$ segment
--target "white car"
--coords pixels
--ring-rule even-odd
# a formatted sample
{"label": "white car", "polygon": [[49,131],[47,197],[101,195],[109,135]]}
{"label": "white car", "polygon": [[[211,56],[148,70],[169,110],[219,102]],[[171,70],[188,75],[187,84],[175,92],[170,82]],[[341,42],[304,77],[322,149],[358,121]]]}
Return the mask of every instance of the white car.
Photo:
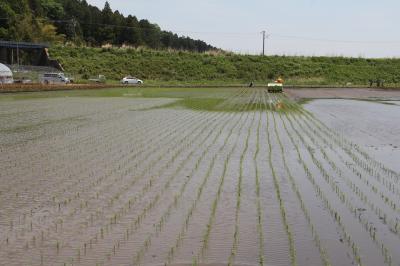
{"label": "white car", "polygon": [[133,77],[127,76],[129,77],[124,77],[121,81],[122,84],[143,84],[143,81],[134,77]]}

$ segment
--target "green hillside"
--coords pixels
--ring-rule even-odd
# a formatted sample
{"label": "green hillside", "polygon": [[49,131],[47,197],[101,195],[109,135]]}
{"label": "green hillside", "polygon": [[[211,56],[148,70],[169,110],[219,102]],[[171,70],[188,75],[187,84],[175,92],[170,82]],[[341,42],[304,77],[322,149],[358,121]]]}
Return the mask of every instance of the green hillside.
{"label": "green hillside", "polygon": [[60,60],[66,71],[80,78],[87,78],[101,74],[105,75],[109,80],[118,80],[125,75],[134,75],[145,80],[147,84],[155,83],[168,84],[208,84],[247,83],[251,81],[264,83],[282,75],[288,84],[305,85],[345,85],[349,83],[356,85],[367,85],[370,79],[380,79],[385,80],[385,86],[397,86],[400,82],[400,59],[375,59],[332,57],[313,57],[263,56],[240,55],[228,53],[195,53],[180,51],[160,51],[145,49],[133,49],[77,48],[56,46],[50,49],[51,56]]}
{"label": "green hillside", "polygon": [[35,42],[42,42],[54,44],[72,43],[82,45],[97,47],[104,45],[139,47],[143,46],[155,49],[165,49],[186,50],[196,52],[202,52],[218,49],[200,40],[195,40],[185,36],[179,36],[173,32],[162,30],[160,26],[145,19],[139,19],[133,15],[125,16],[117,10],[113,10],[107,1],[102,9],[89,4],[84,0],[0,0],[0,40],[5,40]]}

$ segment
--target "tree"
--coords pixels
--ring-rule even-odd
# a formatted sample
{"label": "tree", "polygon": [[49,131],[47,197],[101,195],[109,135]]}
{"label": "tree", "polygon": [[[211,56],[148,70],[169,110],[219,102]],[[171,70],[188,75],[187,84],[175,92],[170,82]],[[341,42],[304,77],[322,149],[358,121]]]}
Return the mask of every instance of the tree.
{"label": "tree", "polygon": [[103,9],[101,12],[101,19],[102,17],[101,23],[104,25],[98,25],[98,29],[100,33],[100,43],[109,43],[114,44],[115,42],[116,37],[115,30],[114,21],[113,17],[114,15],[108,1],[106,1]]}
{"label": "tree", "polygon": [[109,2],[106,2],[102,10],[94,6],[89,5],[86,0],[0,0],[0,21],[0,39],[32,41],[43,40],[47,42],[58,42],[63,40],[67,40],[79,44],[83,42],[90,45],[99,45],[107,43],[117,45],[121,45],[125,44],[135,46],[143,45],[155,49],[166,49],[170,48],[179,49],[184,49],[194,51],[206,51],[214,48],[206,43],[186,37],[180,37],[172,32],[162,31],[158,24],[153,24],[145,19],[139,21],[135,16],[125,16],[119,12],[112,10]]}
{"label": "tree", "polygon": [[66,36],[57,34],[57,30],[55,26],[51,24],[41,24],[39,28],[39,32],[35,35],[34,40],[34,41],[38,42],[53,43],[60,43],[64,42]]}
{"label": "tree", "polygon": [[62,5],[58,2],[56,2],[53,0],[40,0],[40,6],[38,10],[43,10],[42,12],[42,16],[45,17],[47,17],[51,19],[58,19],[63,17],[64,13],[64,9]]}

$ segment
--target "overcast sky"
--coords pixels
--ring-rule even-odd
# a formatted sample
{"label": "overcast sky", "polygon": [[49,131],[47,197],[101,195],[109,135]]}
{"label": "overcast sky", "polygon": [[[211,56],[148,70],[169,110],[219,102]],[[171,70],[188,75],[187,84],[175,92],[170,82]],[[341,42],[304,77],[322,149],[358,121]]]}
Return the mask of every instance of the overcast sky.
{"label": "overcast sky", "polygon": [[[333,55],[375,57],[400,57],[400,0],[247,0],[136,0],[132,1],[122,0],[109,0],[112,10],[116,9],[126,15],[134,15],[140,19],[148,19],[153,23],[157,23],[162,29],[205,41],[217,47],[235,52],[257,54],[262,51],[262,41],[261,30],[267,30],[270,36],[266,43],[266,54],[304,55]],[[91,4],[103,8],[105,0],[86,0]]]}

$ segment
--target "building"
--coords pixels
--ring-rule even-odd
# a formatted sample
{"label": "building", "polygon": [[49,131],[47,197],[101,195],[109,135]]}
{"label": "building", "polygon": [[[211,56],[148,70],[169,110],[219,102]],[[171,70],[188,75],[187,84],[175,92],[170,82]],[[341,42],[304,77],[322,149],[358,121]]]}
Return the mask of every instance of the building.
{"label": "building", "polygon": [[59,70],[64,71],[62,67],[57,60],[51,59],[48,52],[48,46],[44,44],[29,43],[25,42],[1,41],[0,39],[0,63],[12,66],[18,65],[40,67],[51,67]]}
{"label": "building", "polygon": [[11,70],[5,65],[0,63],[0,84],[10,84],[14,82],[13,78],[13,74]]}

